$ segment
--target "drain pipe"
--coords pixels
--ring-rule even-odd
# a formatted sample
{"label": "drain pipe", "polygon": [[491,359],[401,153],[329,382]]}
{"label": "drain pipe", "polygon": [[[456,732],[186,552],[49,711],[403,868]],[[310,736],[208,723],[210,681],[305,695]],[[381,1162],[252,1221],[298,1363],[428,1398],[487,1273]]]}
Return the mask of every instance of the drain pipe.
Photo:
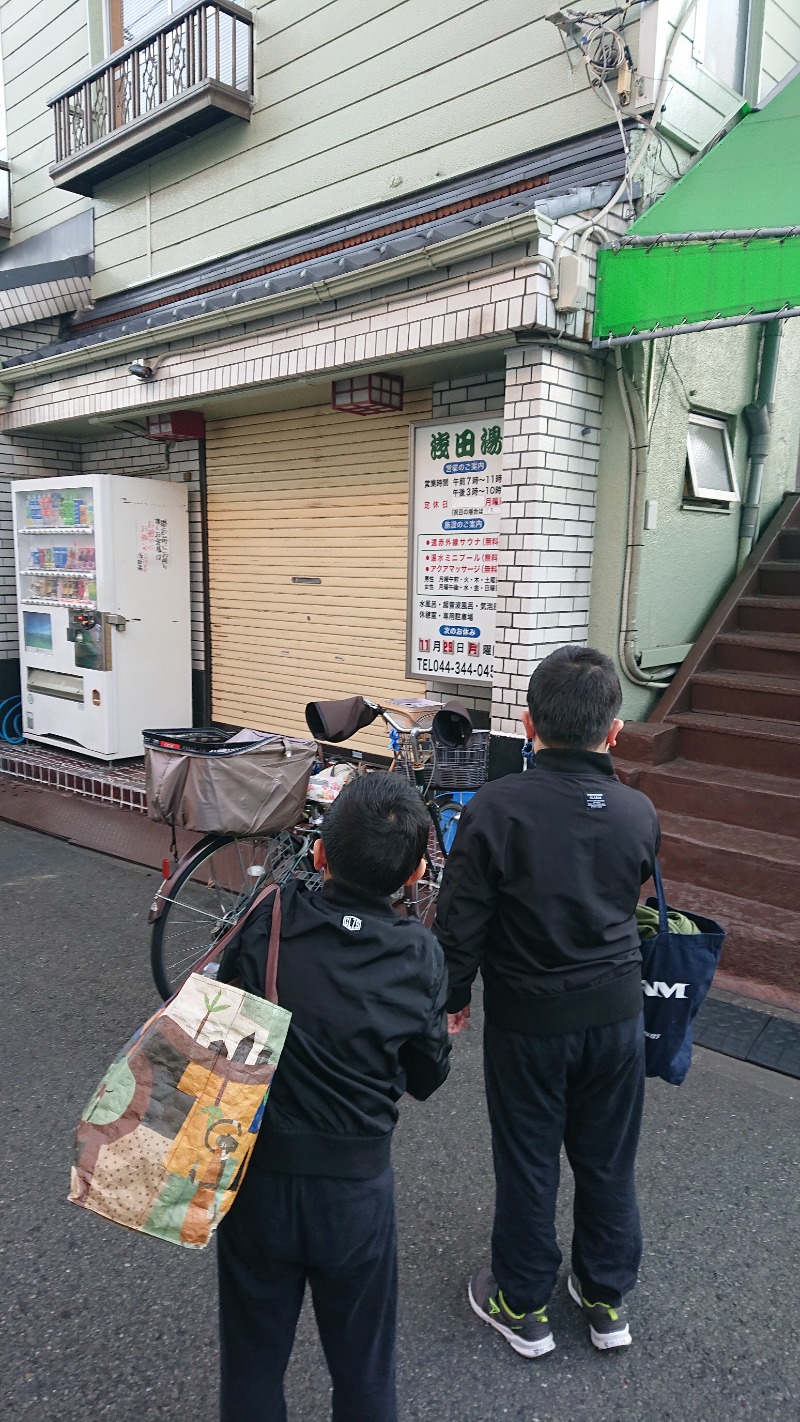
{"label": "drain pipe", "polygon": [[674,674],[675,667],[666,668],[657,676],[644,673],[638,663],[638,602],[643,542],[648,443],[640,406],[635,410],[631,400],[620,351],[615,349],[614,356],[618,385],[630,444],[630,461],[627,538],[618,647],[620,664],[627,679],[635,684],[657,690],[666,689],[670,682],[659,678]]}
{"label": "drain pipe", "polygon": [[755,400],[742,411],[748,432],[749,474],[746,499],[742,506],[737,563],[737,571],[741,570],[758,537],[764,471],[771,441],[771,418],[773,409],[779,359],[782,321],[774,320],[764,323],[762,344]]}

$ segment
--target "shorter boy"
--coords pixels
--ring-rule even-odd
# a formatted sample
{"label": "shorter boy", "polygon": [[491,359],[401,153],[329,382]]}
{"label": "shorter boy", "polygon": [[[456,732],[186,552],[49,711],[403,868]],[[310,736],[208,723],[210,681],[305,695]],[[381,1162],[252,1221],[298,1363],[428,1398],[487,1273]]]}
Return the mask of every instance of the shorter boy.
{"label": "shorter boy", "polygon": [[[422,876],[430,822],[422,799],[403,777],[376,772],[351,781],[327,812],[314,863],[326,876],[321,892],[309,893],[294,881],[282,890],[278,998],[294,1014],[249,1168],[236,1199],[218,1232],[222,1422],[285,1422],[284,1381],[307,1281],[333,1386],[333,1422],[396,1422],[395,1349],[397,1286],[395,1211],[390,1144],[404,1090],[424,1101],[448,1076],[447,981],[442,950],[421,923],[394,913],[389,895]],[[269,900],[226,949],[219,976],[263,997],[273,900]]]}

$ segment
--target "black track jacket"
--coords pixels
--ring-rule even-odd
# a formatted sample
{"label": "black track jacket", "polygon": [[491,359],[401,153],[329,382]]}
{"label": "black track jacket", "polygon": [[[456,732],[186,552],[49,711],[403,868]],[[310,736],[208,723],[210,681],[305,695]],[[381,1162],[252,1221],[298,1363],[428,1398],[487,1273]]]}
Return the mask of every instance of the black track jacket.
{"label": "black track jacket", "polygon": [[554,1034],[609,1024],[637,1014],[642,1008],[639,936],[634,915],[642,883],[651,876],[661,836],[654,807],[643,793],[623,785],[616,777],[609,754],[550,749],[539,752],[534,769],[483,785],[465,809],[443,879],[434,929],[445,952],[450,980],[448,1011],[455,1012],[469,1004],[472,984],[479,969],[484,979],[486,1017],[496,1025],[523,1033]]}
{"label": "black track jacket", "polygon": [[[293,1015],[250,1166],[277,1172],[371,1179],[387,1168],[399,1101],[405,1090],[422,1101],[440,1086],[449,1072],[449,1046],[445,1012],[447,977],[442,951],[432,934],[417,922],[396,914],[388,901],[329,883],[313,894],[292,880],[281,892],[281,929],[277,998]],[[269,898],[233,939],[224,953],[219,977],[263,997],[273,900]]]}

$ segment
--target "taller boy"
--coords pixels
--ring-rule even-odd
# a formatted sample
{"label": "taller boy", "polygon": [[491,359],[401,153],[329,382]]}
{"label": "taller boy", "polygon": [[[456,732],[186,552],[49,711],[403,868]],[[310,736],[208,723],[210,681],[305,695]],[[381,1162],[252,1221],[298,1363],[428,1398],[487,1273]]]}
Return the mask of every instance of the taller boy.
{"label": "taller boy", "polygon": [[554,1225],[562,1142],[575,1177],[574,1225],[569,1293],[588,1315],[592,1342],[603,1350],[631,1343],[623,1298],[635,1285],[641,1253],[641,1232],[633,1177],[645,1087],[640,954],[635,912],[641,886],[652,874],[660,836],[655,810],[647,797],[617,780],[608,751],[622,728],[620,683],[610,658],[592,649],[568,645],[544,659],[531,678],[523,723],[537,753],[533,773],[510,776],[482,787],[463,814],[440,894],[436,928],[448,965],[450,1030],[459,1031],[469,1016],[472,985],[479,969],[485,984],[484,1063],[496,1182],[491,1268],[479,1269],[469,1283],[473,1311],[502,1334],[517,1352],[533,1358],[555,1347],[546,1309],[561,1261]]}

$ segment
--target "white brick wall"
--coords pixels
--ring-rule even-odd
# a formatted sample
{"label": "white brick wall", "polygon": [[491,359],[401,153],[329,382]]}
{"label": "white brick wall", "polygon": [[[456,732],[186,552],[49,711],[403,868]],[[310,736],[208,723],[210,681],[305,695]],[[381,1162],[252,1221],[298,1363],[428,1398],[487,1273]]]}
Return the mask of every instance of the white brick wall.
{"label": "white brick wall", "polygon": [[32,353],[58,341],[60,330],[60,320],[58,317],[0,330],[0,361]]}
{"label": "white brick wall", "polygon": [[556,646],[569,642],[586,643],[603,383],[595,360],[554,347],[538,346],[508,352],[504,416],[503,495],[499,556],[496,658],[492,705],[493,731],[519,736],[519,719],[532,669]]}

